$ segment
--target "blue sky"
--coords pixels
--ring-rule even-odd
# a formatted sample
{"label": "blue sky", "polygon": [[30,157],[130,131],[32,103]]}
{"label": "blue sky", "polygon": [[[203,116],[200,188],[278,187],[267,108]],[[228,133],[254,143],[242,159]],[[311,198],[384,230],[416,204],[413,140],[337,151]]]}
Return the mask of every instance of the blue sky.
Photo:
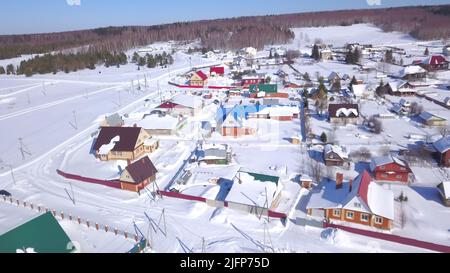
{"label": "blue sky", "polygon": [[450,0],[424,0],[420,1],[412,0],[333,0],[327,1],[319,0],[196,0],[54,0],[2,0],[0,6],[0,34],[15,34],[62,31],[108,26],[135,25],[149,25],[172,22],[254,15],[279,14],[286,13],[344,9],[376,8],[397,6],[431,4],[450,4]]}

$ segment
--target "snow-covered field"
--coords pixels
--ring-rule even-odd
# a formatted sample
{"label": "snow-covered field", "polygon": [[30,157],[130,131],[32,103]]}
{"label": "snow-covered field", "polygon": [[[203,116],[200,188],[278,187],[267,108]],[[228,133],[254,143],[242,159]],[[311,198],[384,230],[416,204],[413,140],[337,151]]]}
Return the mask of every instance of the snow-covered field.
{"label": "snow-covered field", "polygon": [[[224,176],[236,166],[241,166],[247,170],[279,176],[284,186],[283,198],[276,210],[290,215],[285,223],[272,218],[269,222],[254,215],[225,208],[214,208],[204,204],[151,195],[151,185],[139,195],[102,186],[67,180],[56,174],[56,169],[101,179],[117,178],[120,162],[99,162],[89,153],[92,142],[91,134],[95,132],[104,116],[116,112],[121,114],[148,111],[158,104],[161,93],[168,96],[181,91],[167,83],[170,79],[189,70],[193,66],[220,64],[218,60],[209,60],[194,54],[189,61],[189,55],[177,51],[174,55],[175,63],[168,68],[142,69],[138,71],[135,64],[109,68],[99,67],[94,71],[86,70],[68,74],[38,75],[28,78],[16,76],[0,76],[0,190],[5,189],[18,199],[77,215],[134,233],[136,227],[151,240],[153,250],[159,252],[201,252],[204,238],[207,252],[424,252],[425,250],[355,235],[340,230],[322,229],[295,225],[291,217],[304,191],[292,179],[298,174],[311,172],[308,152],[305,146],[291,144],[287,139],[300,135],[301,123],[300,119],[284,122],[269,120],[251,120],[252,125],[258,129],[256,135],[235,139],[213,133],[207,142],[229,144],[233,153],[233,164],[225,168],[198,166],[192,169],[196,182],[182,189],[184,193],[206,197],[216,197],[219,187],[208,183],[209,178]],[[405,205],[406,222],[403,229],[393,230],[398,234],[450,245],[449,210],[428,195],[427,189],[401,188],[393,187],[396,194],[404,189],[410,200]],[[409,53],[423,46],[407,35],[399,33],[384,33],[370,25],[356,25],[347,27],[310,28],[294,29],[296,38],[288,47],[309,50],[308,46],[317,38],[340,47],[347,42],[404,47]],[[199,115],[188,119],[188,124],[175,136],[161,136],[161,147],[149,156],[159,171],[156,182],[159,188],[166,188],[180,169],[186,168],[185,162],[196,148],[199,122],[213,118],[218,107],[209,103]],[[375,155],[384,145],[393,148],[405,147],[411,142],[406,136],[410,134],[432,134],[434,129],[424,128],[414,121],[401,118],[383,121],[385,132],[380,135],[375,135],[358,126],[338,127],[334,133],[337,141],[351,151],[368,146]],[[120,242],[105,235],[97,238],[95,232],[61,220],[62,226],[73,240],[80,241],[86,252],[123,252],[130,248],[128,241]],[[307,58],[301,58],[293,66],[301,72],[308,72],[313,79],[316,73],[326,77],[333,71],[351,75],[373,84],[379,83],[374,74],[364,74],[356,70],[356,66],[345,65],[334,61],[307,64]],[[0,234],[31,215],[29,211],[0,202]],[[398,98],[388,97],[386,104],[382,105],[373,100],[360,100],[361,113],[366,116],[389,112],[389,108]],[[316,135],[333,130],[325,118],[312,114],[312,130]],[[433,110],[450,119],[449,111],[426,100],[413,97],[411,101],[420,101],[426,110]],[[160,43],[141,49],[141,54],[171,49],[168,44]],[[293,79],[293,71],[288,66],[263,68],[262,71],[276,79],[273,73],[282,68]],[[223,93],[215,91],[214,99],[223,100]],[[229,99],[227,106],[238,104],[240,99]],[[158,228],[152,229],[149,218],[160,224]],[[352,176],[357,173],[352,169],[345,174]],[[144,102],[145,98],[151,100],[150,106]],[[12,209],[17,216],[11,219]],[[439,75],[445,80],[449,75]],[[264,231],[269,230],[270,239]]]}

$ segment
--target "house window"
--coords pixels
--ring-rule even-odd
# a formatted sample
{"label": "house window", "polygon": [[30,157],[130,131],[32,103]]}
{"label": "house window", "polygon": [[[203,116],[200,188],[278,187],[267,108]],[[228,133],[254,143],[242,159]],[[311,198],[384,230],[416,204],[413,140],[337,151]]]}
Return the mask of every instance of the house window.
{"label": "house window", "polygon": [[401,167],[400,170],[405,171],[406,171],[406,168],[405,167]]}
{"label": "house window", "polygon": [[385,166],[380,166],[380,169],[383,170],[385,169]]}
{"label": "house window", "polygon": [[400,175],[396,175],[397,180],[398,179],[401,179],[403,177]]}
{"label": "house window", "polygon": [[361,208],[361,204],[357,202],[355,202],[354,205],[354,207],[359,208]]}
{"label": "house window", "polygon": [[339,209],[334,209],[333,212],[333,216],[336,217],[340,217],[341,214]]}
{"label": "house window", "polygon": [[364,222],[368,222],[369,220],[369,215],[367,214],[361,214],[361,221]]}
{"label": "house window", "polygon": [[378,216],[376,216],[375,219],[375,223],[378,224],[382,224],[383,222],[383,218]]}
{"label": "house window", "polygon": [[347,211],[346,216],[347,219],[353,219],[354,217],[354,213],[351,211]]}

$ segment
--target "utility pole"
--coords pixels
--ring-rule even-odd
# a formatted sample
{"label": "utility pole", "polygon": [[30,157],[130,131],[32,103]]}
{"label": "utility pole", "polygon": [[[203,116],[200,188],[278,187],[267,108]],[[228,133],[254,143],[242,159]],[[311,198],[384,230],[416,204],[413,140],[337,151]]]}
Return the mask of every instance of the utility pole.
{"label": "utility pole", "polygon": [[11,176],[13,181],[14,185],[16,185],[16,180],[13,172],[13,168],[12,165],[8,165],[8,166],[10,169]]}
{"label": "utility pole", "polygon": [[76,111],[74,109],[73,111],[73,115],[74,121],[75,129],[78,130],[78,126],[77,121]]}
{"label": "utility pole", "polygon": [[28,104],[31,104],[31,101],[29,92],[27,92],[27,100]]}
{"label": "utility pole", "polygon": [[29,149],[24,145],[23,140],[22,138],[18,138],[20,146],[19,150],[20,150],[22,157],[23,160],[25,160],[25,156],[26,154],[30,156],[32,155],[29,151]]}
{"label": "utility pole", "polygon": [[206,238],[202,237],[202,253],[205,253],[206,251],[206,246],[205,239]]}
{"label": "utility pole", "polygon": [[46,95],[46,93],[45,82],[42,83],[43,87],[42,93],[43,93],[45,97]]}

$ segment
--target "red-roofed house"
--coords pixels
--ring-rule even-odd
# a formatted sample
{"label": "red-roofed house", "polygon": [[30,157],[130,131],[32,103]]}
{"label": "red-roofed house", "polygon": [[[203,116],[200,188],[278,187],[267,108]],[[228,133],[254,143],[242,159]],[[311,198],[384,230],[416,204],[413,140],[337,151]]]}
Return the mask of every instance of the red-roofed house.
{"label": "red-roofed house", "polygon": [[351,180],[343,184],[342,175],[337,177],[336,185],[329,183],[325,183],[320,190],[313,190],[311,197],[306,207],[308,214],[313,217],[319,217],[329,221],[340,221],[364,225],[387,230],[391,229],[394,218],[394,195],[392,191],[384,188],[376,183],[373,183],[371,176],[366,170],[353,181]]}
{"label": "red-roofed house", "polygon": [[419,67],[420,66],[428,71],[444,70],[448,70],[449,68],[449,61],[447,61],[445,57],[442,55],[435,54],[428,57],[419,63]]}
{"label": "red-roofed house", "polygon": [[210,69],[210,73],[211,77],[213,75],[223,76],[225,74],[225,70],[224,67],[211,67]]}
{"label": "red-roofed house", "polygon": [[398,158],[391,156],[386,156],[384,157],[379,157],[373,158],[370,166],[376,180],[386,182],[400,182],[406,184],[409,182],[409,176],[412,172],[408,166],[406,162]]}
{"label": "red-roofed house", "polygon": [[208,78],[206,74],[199,70],[200,71],[196,71],[191,77],[189,82],[190,84],[190,86],[204,86]]}
{"label": "red-roofed house", "polygon": [[155,181],[156,177],[157,169],[147,155],[146,157],[142,158],[135,162],[127,166],[120,176],[121,189],[131,191],[138,192],[144,188],[151,183]]}

